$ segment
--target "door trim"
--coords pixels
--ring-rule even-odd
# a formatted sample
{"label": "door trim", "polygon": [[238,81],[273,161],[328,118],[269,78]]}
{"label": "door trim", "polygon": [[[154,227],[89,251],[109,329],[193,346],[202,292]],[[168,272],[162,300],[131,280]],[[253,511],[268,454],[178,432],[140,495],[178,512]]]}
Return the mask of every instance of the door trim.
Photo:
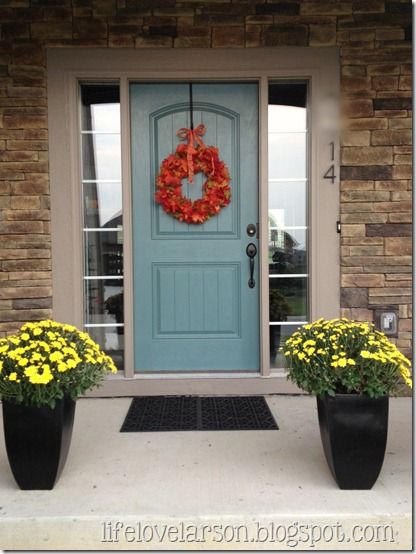
{"label": "door trim", "polygon": [[[118,382],[126,382],[131,395],[136,387],[140,391],[156,387],[157,380],[153,375],[140,377],[134,375],[133,353],[132,272],[132,239],[129,88],[129,81],[211,80],[259,81],[259,198],[260,322],[260,373],[257,377],[233,378],[231,383],[244,381],[247,392],[263,389],[262,383],[268,383],[268,392],[288,392],[284,370],[271,373],[269,361],[267,218],[268,197],[267,190],[267,88],[269,79],[282,80],[308,79],[310,84],[310,116],[312,121],[310,147],[310,181],[316,188],[310,207],[310,249],[320,260],[311,267],[310,310],[311,318],[339,316],[339,242],[336,230],[339,208],[339,138],[336,132],[318,128],[320,103],[325,96],[339,102],[339,48],[281,47],[252,49],[191,49],[181,50],[91,49],[87,48],[61,49],[50,48],[47,52],[50,148],[51,215],[53,290],[53,317],[82,327],[82,294],[81,283],[82,253],[77,245],[81,244],[79,186],[79,149],[77,129],[78,80],[118,80],[120,84],[121,124],[124,235],[125,329],[125,375],[108,380],[99,395],[119,394],[127,388]],[[181,378],[172,374],[164,376],[157,388],[161,394],[172,389],[174,382],[179,390],[188,390],[192,383],[199,383],[201,390],[211,386],[202,384],[211,380],[225,388],[226,378],[213,377]],[[335,168],[337,179],[333,187],[322,192],[322,176],[328,164],[327,146],[333,140],[335,144]],[[318,204],[325,210],[326,218],[316,218]],[[62,141],[63,136],[68,138],[68,142]],[[319,247],[323,240],[326,246]]]}

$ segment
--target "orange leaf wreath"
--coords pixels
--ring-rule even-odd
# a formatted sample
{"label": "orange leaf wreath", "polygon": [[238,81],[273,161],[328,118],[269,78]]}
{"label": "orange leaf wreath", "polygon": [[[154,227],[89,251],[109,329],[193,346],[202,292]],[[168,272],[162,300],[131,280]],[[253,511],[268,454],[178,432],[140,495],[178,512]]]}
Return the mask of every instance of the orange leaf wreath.
{"label": "orange leaf wreath", "polygon": [[[155,195],[155,201],[162,206],[165,212],[182,222],[190,224],[202,224],[230,203],[231,198],[230,177],[227,166],[219,157],[218,149],[213,146],[206,146],[203,142],[201,137],[205,134],[205,126],[201,124],[195,129],[182,128],[176,133],[181,140],[186,140],[188,144],[179,144],[175,152],[163,160],[157,180],[157,191]],[[182,181],[186,176],[191,184],[194,175],[202,171],[207,178],[202,188],[203,196],[193,201],[182,194]]]}

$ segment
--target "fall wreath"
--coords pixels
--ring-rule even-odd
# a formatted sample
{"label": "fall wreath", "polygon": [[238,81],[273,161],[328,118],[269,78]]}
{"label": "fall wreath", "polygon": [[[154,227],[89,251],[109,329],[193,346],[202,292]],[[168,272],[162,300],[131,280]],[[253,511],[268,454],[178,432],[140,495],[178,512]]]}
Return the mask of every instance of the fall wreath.
{"label": "fall wreath", "polygon": [[[186,140],[186,144],[181,143],[177,147],[175,153],[171,154],[163,160],[156,183],[157,189],[154,200],[163,207],[164,211],[180,221],[190,224],[202,224],[230,203],[231,198],[230,177],[227,166],[219,157],[218,149],[213,146],[208,146],[204,144],[201,137],[205,134],[205,126],[201,124],[195,129],[182,128],[176,133],[181,140]],[[182,180],[187,177],[192,184],[194,175],[201,172],[207,177],[202,187],[203,196],[193,201],[182,194]]]}

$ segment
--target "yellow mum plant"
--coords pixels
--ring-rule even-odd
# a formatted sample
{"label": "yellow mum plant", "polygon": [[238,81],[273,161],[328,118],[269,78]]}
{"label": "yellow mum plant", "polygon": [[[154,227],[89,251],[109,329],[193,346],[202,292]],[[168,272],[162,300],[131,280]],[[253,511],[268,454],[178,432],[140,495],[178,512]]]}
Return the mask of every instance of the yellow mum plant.
{"label": "yellow mum plant", "polygon": [[23,325],[17,334],[0,340],[0,398],[15,403],[36,406],[46,406],[54,407],[56,400],[68,396],[74,399],[89,389],[99,385],[107,372],[116,372],[117,370],[111,358],[105,354],[87,333],[79,331],[76,327],[49,320],[30,322]]}
{"label": "yellow mum plant", "polygon": [[327,394],[346,393],[366,394],[373,398],[396,393],[400,385],[404,382],[411,387],[412,383],[410,368],[410,362],[384,334],[376,330],[373,324],[345,319],[327,320],[321,319],[301,327],[291,335],[282,349],[287,361],[289,379],[306,391],[319,396]]}

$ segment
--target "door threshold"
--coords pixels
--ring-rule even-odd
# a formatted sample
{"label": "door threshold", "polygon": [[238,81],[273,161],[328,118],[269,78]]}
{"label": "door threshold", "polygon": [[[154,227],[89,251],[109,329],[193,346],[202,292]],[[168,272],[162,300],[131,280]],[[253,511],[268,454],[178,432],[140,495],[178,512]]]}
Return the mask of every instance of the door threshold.
{"label": "door threshold", "polygon": [[202,374],[192,375],[179,375],[171,374],[167,376],[152,375],[128,378],[121,376],[114,376],[105,380],[102,386],[89,392],[86,396],[93,397],[167,395],[232,395],[297,394],[301,392],[295,385],[287,380],[285,373],[273,374],[264,377],[260,373],[250,374],[235,374],[231,377],[224,375],[209,375],[209,378],[204,378]]}

